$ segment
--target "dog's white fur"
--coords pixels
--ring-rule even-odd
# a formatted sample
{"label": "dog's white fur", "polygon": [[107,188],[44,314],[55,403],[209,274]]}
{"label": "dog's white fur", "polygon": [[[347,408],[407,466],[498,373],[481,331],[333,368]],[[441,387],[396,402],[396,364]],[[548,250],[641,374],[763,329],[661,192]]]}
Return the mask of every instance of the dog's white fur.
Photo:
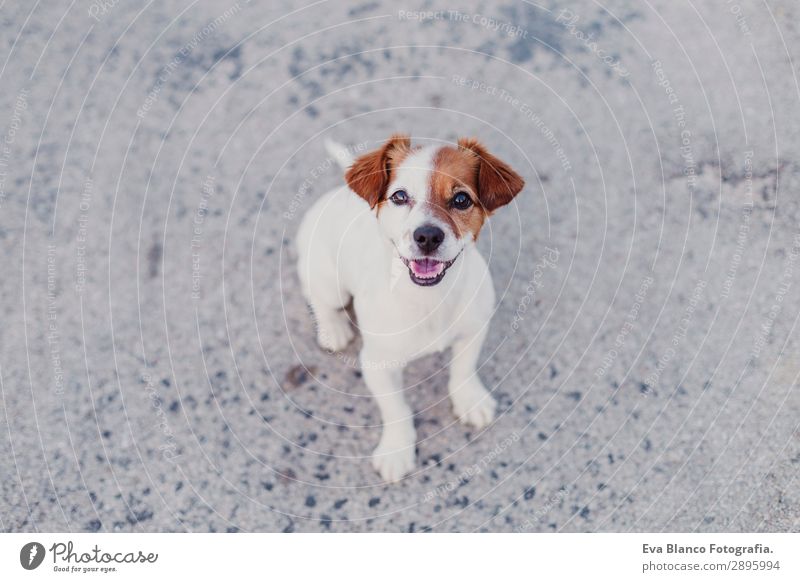
{"label": "dog's white fur", "polygon": [[[387,193],[401,187],[417,199],[412,209],[387,203],[377,216],[368,203],[346,186],[327,193],[304,216],[297,238],[299,275],[303,292],[315,315],[320,346],[331,351],[343,350],[355,335],[345,308],[352,298],[363,345],[360,355],[363,376],[380,409],[384,430],[373,456],[373,465],[385,481],[398,481],[414,469],[416,438],[412,411],[403,398],[402,368],[404,364],[427,354],[452,348],[449,384],[449,393],[455,414],[464,422],[481,429],[494,420],[496,403],[477,376],[476,365],[494,308],[495,296],[489,271],[471,236],[458,237],[454,231],[430,212],[426,200],[436,146],[415,150],[393,171]],[[440,283],[428,288],[413,283],[400,256],[410,259],[419,255],[411,235],[418,226],[432,223],[442,228],[446,235],[435,256],[442,261],[455,260]],[[344,167],[352,162],[341,145],[328,143],[329,154]]]}

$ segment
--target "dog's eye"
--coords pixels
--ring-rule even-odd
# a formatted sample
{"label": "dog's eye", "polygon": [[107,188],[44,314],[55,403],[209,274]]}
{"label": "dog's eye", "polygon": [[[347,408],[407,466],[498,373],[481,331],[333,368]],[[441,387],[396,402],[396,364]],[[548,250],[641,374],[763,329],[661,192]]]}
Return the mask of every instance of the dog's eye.
{"label": "dog's eye", "polygon": [[457,192],[451,201],[452,206],[457,209],[462,210],[469,208],[472,204],[472,200],[466,193],[462,192]]}
{"label": "dog's eye", "polygon": [[403,190],[397,190],[391,195],[390,199],[394,204],[399,205],[403,205],[409,202],[409,198],[407,193]]}

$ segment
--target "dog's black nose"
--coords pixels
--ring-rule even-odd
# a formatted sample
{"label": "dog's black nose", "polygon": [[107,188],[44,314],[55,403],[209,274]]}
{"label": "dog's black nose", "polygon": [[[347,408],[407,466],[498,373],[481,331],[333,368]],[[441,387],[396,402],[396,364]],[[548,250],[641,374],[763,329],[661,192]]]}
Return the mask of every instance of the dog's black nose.
{"label": "dog's black nose", "polygon": [[421,251],[425,253],[431,253],[437,249],[443,241],[445,235],[442,229],[433,225],[427,224],[416,229],[413,234],[414,239]]}

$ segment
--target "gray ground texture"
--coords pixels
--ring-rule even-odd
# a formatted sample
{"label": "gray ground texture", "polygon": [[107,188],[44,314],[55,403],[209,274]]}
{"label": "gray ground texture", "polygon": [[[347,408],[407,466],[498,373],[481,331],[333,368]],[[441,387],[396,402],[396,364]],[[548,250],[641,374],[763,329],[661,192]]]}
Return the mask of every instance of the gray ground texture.
{"label": "gray ground texture", "polygon": [[[7,531],[784,531],[800,529],[800,422],[798,309],[800,302],[800,163],[799,6],[790,0],[750,1],[465,2],[441,7],[432,2],[112,2],[5,2],[0,12],[0,315],[0,529]],[[455,423],[446,395],[447,353],[417,361],[406,370],[407,397],[417,412],[419,470],[397,485],[381,484],[368,459],[378,439],[378,412],[355,365],[359,341],[335,356],[315,346],[313,322],[298,289],[293,241],[302,214],[319,194],[342,183],[342,172],[325,157],[324,137],[371,148],[395,131],[409,132],[422,144],[476,135],[527,179],[524,192],[488,222],[479,242],[494,277],[499,303],[480,362],[480,375],[498,400],[498,420],[480,434]]]}

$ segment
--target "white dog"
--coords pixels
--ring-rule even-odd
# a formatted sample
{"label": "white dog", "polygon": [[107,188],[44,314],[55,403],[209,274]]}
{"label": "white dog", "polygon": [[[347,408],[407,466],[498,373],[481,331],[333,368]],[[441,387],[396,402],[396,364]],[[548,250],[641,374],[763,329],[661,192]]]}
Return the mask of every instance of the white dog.
{"label": "white dog", "polygon": [[[347,186],[325,194],[305,215],[298,234],[298,269],[304,294],[316,318],[319,345],[330,351],[341,351],[355,337],[345,306],[352,300],[363,342],[360,359],[365,382],[378,403],[383,421],[383,433],[373,456],[373,465],[385,481],[397,481],[414,469],[416,439],[412,411],[403,398],[402,365],[427,354],[452,348],[449,393],[455,414],[464,422],[481,429],[495,418],[495,402],[476,374],[476,365],[494,308],[495,297],[490,272],[474,244],[486,217],[510,201],[523,189],[524,179],[473,139],[459,139],[457,146],[412,147],[408,136],[394,135],[381,147],[356,159],[346,172]],[[331,155],[344,166],[351,162],[342,145],[328,144]]]}

